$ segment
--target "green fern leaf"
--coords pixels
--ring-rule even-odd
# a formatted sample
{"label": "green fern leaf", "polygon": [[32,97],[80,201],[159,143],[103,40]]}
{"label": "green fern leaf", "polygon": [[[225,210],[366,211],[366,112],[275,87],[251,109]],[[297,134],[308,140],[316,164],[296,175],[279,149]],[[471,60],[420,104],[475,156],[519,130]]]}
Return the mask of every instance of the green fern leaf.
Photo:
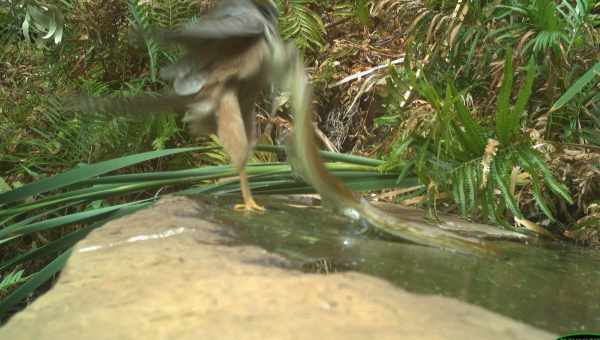
{"label": "green fern leaf", "polygon": [[354,11],[355,15],[363,25],[368,25],[369,23],[369,5],[367,0],[354,0]]}
{"label": "green fern leaf", "polygon": [[280,18],[280,31],[284,39],[295,39],[297,46],[301,49],[321,49],[324,45],[324,36],[326,33],[325,26],[318,13],[312,11],[308,6],[318,4],[315,0],[281,0],[279,3],[279,11],[284,14]]}
{"label": "green fern leaf", "polygon": [[462,168],[457,172],[456,177],[457,181],[458,179],[458,187],[459,205],[461,213],[462,216],[466,216],[467,212],[467,205],[465,191],[464,168]]}
{"label": "green fern leaf", "polygon": [[470,113],[467,109],[462,100],[457,94],[455,87],[449,83],[448,88],[451,92],[454,99],[453,103],[457,114],[458,120],[464,128],[464,137],[466,141],[465,147],[474,155],[480,156],[479,155],[483,154],[486,145],[485,136],[485,132],[478,122],[474,120]]}
{"label": "green fern leaf", "polygon": [[468,197],[467,202],[467,208],[470,212],[474,209],[476,197],[475,192],[477,185],[475,171],[477,171],[475,167],[468,165],[465,168],[465,181],[467,197]]}
{"label": "green fern leaf", "polygon": [[509,189],[508,180],[502,176],[502,173],[500,172],[498,162],[501,160],[497,159],[492,163],[491,170],[491,178],[493,179],[501,193],[504,201],[506,205],[512,213],[516,217],[522,218],[522,214],[519,209],[515,198]]}
{"label": "green fern leaf", "polygon": [[526,77],[525,81],[523,85],[519,90],[516,103],[511,116],[512,121],[508,123],[512,126],[520,126],[520,117],[524,111],[526,105],[529,100],[530,96],[532,92],[533,83],[537,72],[536,65],[533,57],[531,57],[527,66],[527,70]]}
{"label": "green fern leaf", "polygon": [[[139,0],[128,0],[128,7],[132,17],[131,21],[137,31],[144,33],[150,32],[151,27],[150,22],[150,13],[151,9],[149,3],[140,3]],[[151,81],[157,81],[158,60],[157,55],[158,57],[159,49],[158,44],[150,38],[149,38],[147,34],[142,34],[142,38],[150,61],[150,71]]]}
{"label": "green fern leaf", "polygon": [[500,219],[498,215],[497,209],[497,205],[495,203],[494,192],[492,184],[488,183],[486,189],[482,198],[482,209],[485,217],[489,220],[495,224],[500,224]]}
{"label": "green fern leaf", "polygon": [[496,120],[496,133],[500,142],[504,145],[508,145],[510,143],[513,132],[516,127],[510,123],[514,121],[511,117],[511,111],[509,107],[513,81],[512,52],[512,48],[509,48],[506,53],[504,68],[503,79],[497,101]]}
{"label": "green fern leaf", "polygon": [[460,198],[458,181],[458,177],[460,177],[455,172],[451,179],[452,181],[452,194],[454,202],[459,205],[462,214],[463,209],[461,204],[460,203]]}
{"label": "green fern leaf", "polygon": [[551,113],[558,110],[561,108],[574,97],[578,94],[582,92],[583,88],[588,84],[595,78],[600,76],[600,62],[597,62],[594,66],[578,79],[555,103],[550,110]]}
{"label": "green fern leaf", "polygon": [[198,14],[198,6],[196,0],[154,0],[152,3],[152,10],[151,14],[153,23],[154,23],[162,27],[171,27],[176,26],[188,21],[192,17]]}
{"label": "green fern leaf", "polygon": [[553,192],[566,201],[570,204],[574,203],[572,198],[567,188],[563,184],[559,183],[545,163],[535,151],[531,149],[526,149],[524,153],[525,156],[532,166],[537,168],[541,173],[543,177],[544,181]]}
{"label": "green fern leaf", "polygon": [[531,175],[531,180],[533,191],[533,195],[537,204],[545,215],[553,222],[557,221],[556,220],[553,215],[549,207],[547,206],[546,201],[541,191],[541,184],[539,180],[536,175]]}

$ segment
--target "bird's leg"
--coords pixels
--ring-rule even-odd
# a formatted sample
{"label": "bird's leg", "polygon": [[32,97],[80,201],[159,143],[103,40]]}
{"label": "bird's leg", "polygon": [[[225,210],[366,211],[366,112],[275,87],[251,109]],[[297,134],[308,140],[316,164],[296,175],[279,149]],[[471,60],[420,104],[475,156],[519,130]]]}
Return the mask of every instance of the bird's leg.
{"label": "bird's leg", "polygon": [[218,126],[218,136],[231,159],[232,164],[239,174],[241,191],[244,203],[235,206],[235,210],[252,211],[264,211],[265,209],[257,204],[253,198],[249,187],[247,174],[245,170],[245,166],[251,149],[245,127],[237,95],[235,91],[228,89],[221,95],[219,108],[217,112]]}
{"label": "bird's leg", "polygon": [[249,211],[260,212],[265,211],[265,208],[257,204],[254,200],[251,192],[249,187],[248,178],[245,169],[239,171],[240,184],[242,195],[244,202],[243,204],[238,204],[233,207],[237,210]]}

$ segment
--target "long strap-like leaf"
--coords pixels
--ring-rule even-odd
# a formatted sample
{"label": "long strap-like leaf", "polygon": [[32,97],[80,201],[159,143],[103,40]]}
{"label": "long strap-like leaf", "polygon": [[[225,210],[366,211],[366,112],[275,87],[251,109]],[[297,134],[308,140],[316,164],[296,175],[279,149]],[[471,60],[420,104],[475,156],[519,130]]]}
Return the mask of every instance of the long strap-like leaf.
{"label": "long strap-like leaf", "polygon": [[187,148],[171,149],[149,152],[127,156],[90,165],[85,165],[51,177],[45,178],[35,182],[4,193],[0,194],[0,206],[11,203],[23,200],[27,198],[71,185],[121,168],[153,159],[191,151],[199,151],[204,148],[195,147],[193,148]]}

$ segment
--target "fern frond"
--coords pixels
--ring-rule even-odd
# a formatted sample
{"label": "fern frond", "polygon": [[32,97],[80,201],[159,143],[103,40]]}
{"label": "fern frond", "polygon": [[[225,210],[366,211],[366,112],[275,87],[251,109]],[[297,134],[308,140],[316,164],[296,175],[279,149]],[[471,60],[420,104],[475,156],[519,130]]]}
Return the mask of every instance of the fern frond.
{"label": "fern frond", "polygon": [[514,216],[522,218],[522,214],[519,209],[516,200],[514,196],[510,191],[508,183],[510,182],[504,175],[501,170],[502,165],[497,163],[501,162],[498,158],[492,163],[491,170],[491,177],[500,191],[502,195],[504,202]]}
{"label": "fern frond", "polygon": [[474,155],[481,155],[486,147],[485,132],[478,122],[474,120],[464,104],[461,97],[457,95],[457,91],[452,84],[449,84],[449,88],[453,95],[454,99],[454,107],[459,121],[464,128],[465,129],[464,134],[467,144],[464,146]]}
{"label": "fern frond", "polygon": [[476,167],[472,165],[467,165],[464,170],[465,174],[465,183],[467,198],[467,210],[471,211],[475,208],[476,193],[475,191],[477,187],[476,176],[475,172],[477,171]]}
{"label": "fern frond", "polygon": [[[131,16],[130,20],[137,31],[143,33],[148,33],[151,29],[150,19],[151,8],[149,2],[142,3],[138,0],[128,0],[128,6]],[[157,43],[150,38],[148,34],[141,34],[141,38],[143,42],[150,60],[150,73],[152,82],[157,80],[158,61],[157,58],[160,49]]]}
{"label": "fern frond", "polygon": [[369,18],[370,9],[369,6],[369,1],[367,0],[355,0],[354,3],[354,13],[355,15],[363,25],[368,25],[370,21]]}
{"label": "fern frond", "polygon": [[489,183],[486,187],[484,192],[482,196],[482,210],[486,218],[495,224],[500,224],[501,220],[498,213],[494,195],[494,186]]}
{"label": "fern frond", "polygon": [[459,191],[458,179],[459,175],[457,170],[453,175],[451,179],[452,187],[451,189],[452,197],[455,203],[458,204],[461,211],[461,215],[463,212],[463,205],[460,204],[461,201]]}
{"label": "fern frond", "polygon": [[559,183],[550,170],[546,164],[541,158],[534,150],[529,148],[530,149],[524,149],[523,156],[524,154],[526,160],[534,167],[538,169],[541,173],[544,181],[553,192],[566,201],[570,204],[574,203],[572,198],[567,188],[563,184]]}
{"label": "fern frond", "polygon": [[326,32],[325,26],[319,14],[308,7],[319,3],[314,0],[278,0],[279,10],[282,14],[280,17],[280,31],[284,39],[295,39],[297,46],[301,49],[321,49],[324,45],[324,36]]}
{"label": "fern frond", "polygon": [[188,21],[192,17],[198,14],[198,2],[195,0],[154,0],[152,3],[152,10],[151,14],[153,22],[157,25],[163,27],[171,27],[176,26]]}
{"label": "fern frond", "polygon": [[541,189],[541,183],[536,175],[531,175],[531,180],[534,198],[537,204],[545,215],[553,222],[557,221],[552,214],[551,210],[546,203],[546,200],[543,195]]}
{"label": "fern frond", "polygon": [[533,57],[531,57],[527,66],[526,78],[524,84],[519,90],[517,97],[516,103],[513,109],[513,113],[510,117],[514,120],[508,123],[511,125],[515,125],[516,126],[520,125],[519,119],[525,109],[525,107],[531,95],[532,91],[533,84],[537,71],[535,62]]}
{"label": "fern frond", "polygon": [[467,204],[465,192],[465,182],[464,167],[457,172],[456,177],[458,181],[458,193],[459,199],[458,203],[460,208],[461,214],[461,215],[466,216],[467,214]]}
{"label": "fern frond", "polygon": [[504,65],[503,79],[497,100],[496,123],[496,133],[501,144],[506,145],[510,143],[513,132],[516,127],[511,123],[515,120],[511,116],[511,111],[509,107],[513,81],[512,52],[512,48],[509,48],[506,53]]}

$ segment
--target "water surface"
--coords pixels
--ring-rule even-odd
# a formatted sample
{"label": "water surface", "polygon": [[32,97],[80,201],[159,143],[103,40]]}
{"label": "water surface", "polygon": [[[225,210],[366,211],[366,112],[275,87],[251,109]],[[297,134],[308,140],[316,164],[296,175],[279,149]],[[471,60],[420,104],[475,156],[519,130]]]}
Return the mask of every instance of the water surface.
{"label": "water surface", "polygon": [[600,251],[580,248],[564,244],[541,242],[487,241],[499,250],[500,256],[485,256],[465,255],[381,238],[368,231],[365,226],[323,208],[299,205],[291,205],[283,198],[259,197],[259,202],[267,207],[267,214],[245,214],[232,211],[231,207],[236,198],[218,198],[210,200],[214,213],[206,219],[235,226],[240,242],[255,244],[273,252],[284,255],[308,271],[325,272],[352,270],[380,277],[411,292],[447,296],[471,303],[549,331],[561,334],[577,331],[600,331]]}

